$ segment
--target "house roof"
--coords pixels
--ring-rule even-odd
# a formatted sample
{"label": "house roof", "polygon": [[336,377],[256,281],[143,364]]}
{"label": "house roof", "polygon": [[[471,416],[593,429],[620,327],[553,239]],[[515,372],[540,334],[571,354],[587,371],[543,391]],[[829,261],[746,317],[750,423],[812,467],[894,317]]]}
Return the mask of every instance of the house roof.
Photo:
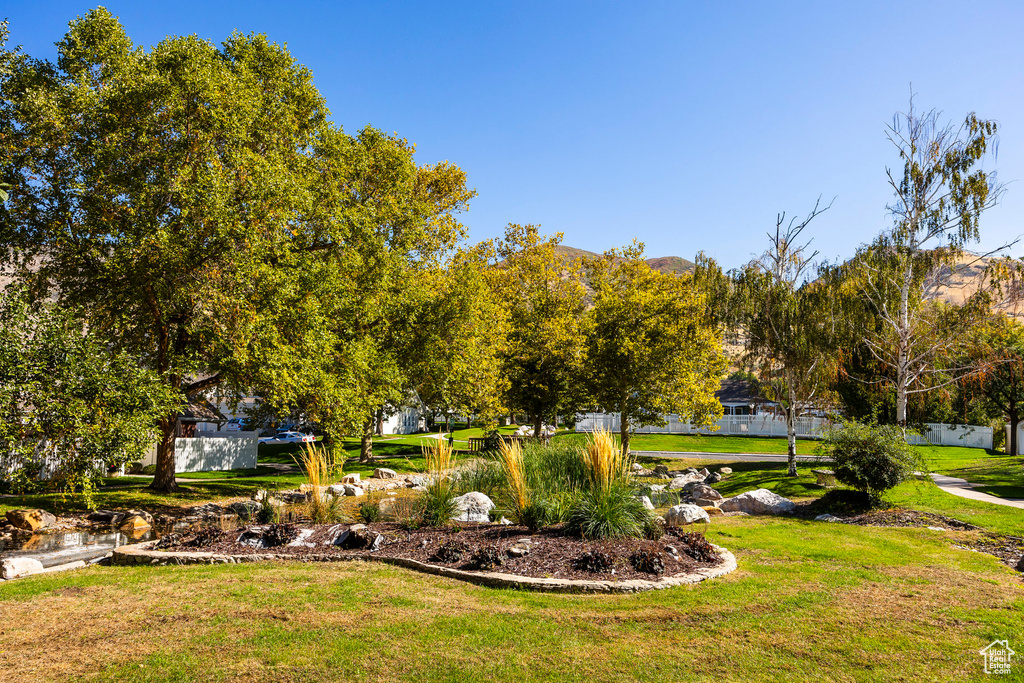
{"label": "house roof", "polygon": [[228,419],[215,407],[210,402],[205,399],[199,398],[192,398],[178,418],[183,422],[224,422]]}
{"label": "house roof", "polygon": [[765,399],[757,394],[752,383],[749,380],[728,378],[729,379],[722,380],[720,388],[715,394],[720,403],[725,404],[757,404],[766,403]]}

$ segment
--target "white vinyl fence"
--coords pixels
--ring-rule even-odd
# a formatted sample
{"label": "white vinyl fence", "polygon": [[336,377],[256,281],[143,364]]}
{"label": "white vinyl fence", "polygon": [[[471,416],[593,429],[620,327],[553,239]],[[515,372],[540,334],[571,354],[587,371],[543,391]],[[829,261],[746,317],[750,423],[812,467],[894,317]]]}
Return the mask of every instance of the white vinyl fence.
{"label": "white vinyl fence", "polygon": [[196,438],[187,438],[179,437],[175,439],[175,464],[177,472],[217,471],[248,468],[255,468],[257,462],[258,432],[225,431],[215,432],[197,432]]}
{"label": "white vinyl fence", "polygon": [[[787,433],[785,417],[768,414],[760,415],[724,416],[708,427],[698,427],[681,420],[677,415],[666,415],[667,424],[663,426],[646,426],[634,428],[633,434],[703,434],[769,436],[786,437]],[[908,435],[908,442],[916,445],[925,444],[982,448],[992,448],[993,432],[991,427],[963,425],[926,424],[921,435]],[[590,432],[600,428],[618,433],[620,427],[620,414],[598,413],[586,413],[577,421],[575,431],[580,432]],[[807,416],[796,419],[796,436],[802,438],[820,438],[831,422],[825,418]]]}

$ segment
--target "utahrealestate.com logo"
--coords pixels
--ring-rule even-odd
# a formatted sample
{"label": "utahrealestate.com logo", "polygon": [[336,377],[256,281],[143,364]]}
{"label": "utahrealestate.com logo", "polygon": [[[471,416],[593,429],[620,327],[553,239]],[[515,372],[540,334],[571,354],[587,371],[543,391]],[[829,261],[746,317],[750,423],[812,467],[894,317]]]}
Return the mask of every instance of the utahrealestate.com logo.
{"label": "utahrealestate.com logo", "polygon": [[1007,640],[997,640],[992,643],[979,652],[984,658],[984,670],[986,674],[1009,674],[1011,671],[1011,660],[1015,652],[1010,648]]}

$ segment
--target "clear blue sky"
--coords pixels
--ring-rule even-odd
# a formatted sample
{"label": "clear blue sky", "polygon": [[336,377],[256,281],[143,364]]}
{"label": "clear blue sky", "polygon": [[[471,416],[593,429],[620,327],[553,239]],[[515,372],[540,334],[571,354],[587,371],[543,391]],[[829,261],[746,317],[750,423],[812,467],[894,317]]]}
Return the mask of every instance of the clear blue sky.
{"label": "clear blue sky", "polygon": [[[777,212],[806,213],[820,194],[837,201],[810,229],[823,257],[845,257],[888,225],[885,168],[899,163],[883,131],[895,111],[905,108],[912,82],[921,107],[939,109],[958,121],[971,110],[1002,125],[998,159],[989,163],[1010,186],[1002,204],[982,218],[983,246],[994,247],[1024,232],[1024,2],[615,2],[300,2],[110,2],[135,42],[149,47],[168,34],[195,34],[219,43],[234,30],[266,33],[311,69],[336,121],[352,132],[368,123],[416,142],[420,164],[447,159],[463,167],[479,195],[462,217],[474,241],[501,234],[507,222],[539,223],[546,232],[564,231],[566,244],[599,252],[640,238],[650,256],[693,256],[702,249],[732,268],[762,249]],[[51,57],[68,21],[95,5],[80,2],[7,0],[0,9],[11,20],[12,40],[33,55]]]}

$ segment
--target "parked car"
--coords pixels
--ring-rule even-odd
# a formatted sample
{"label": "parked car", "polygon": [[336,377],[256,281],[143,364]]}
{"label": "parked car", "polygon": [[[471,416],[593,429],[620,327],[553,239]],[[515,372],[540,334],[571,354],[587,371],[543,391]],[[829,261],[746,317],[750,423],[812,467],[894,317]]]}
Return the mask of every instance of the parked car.
{"label": "parked car", "polygon": [[235,417],[228,421],[224,428],[225,431],[248,431],[248,418],[244,418]]}
{"label": "parked car", "polygon": [[284,431],[268,437],[262,437],[258,439],[258,443],[263,444],[277,444],[300,443],[312,443],[316,440],[314,436],[294,431]]}

